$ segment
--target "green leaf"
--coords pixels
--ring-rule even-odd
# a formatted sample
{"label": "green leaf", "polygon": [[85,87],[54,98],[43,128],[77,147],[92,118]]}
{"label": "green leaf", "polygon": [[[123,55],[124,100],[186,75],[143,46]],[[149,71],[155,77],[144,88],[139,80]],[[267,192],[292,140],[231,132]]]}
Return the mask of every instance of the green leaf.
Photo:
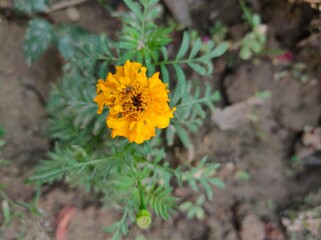
{"label": "green leaf", "polygon": [[196,213],[196,217],[199,221],[200,220],[204,219],[205,215],[204,209],[202,207],[198,207]]}
{"label": "green leaf", "polygon": [[169,73],[166,66],[162,64],[160,67],[161,69],[161,78],[163,81],[163,82],[168,84],[169,82]]}
{"label": "green leaf", "polygon": [[199,64],[195,63],[188,63],[189,68],[190,67],[195,71],[201,75],[206,75],[207,73],[207,69]]}
{"label": "green leaf", "polygon": [[197,191],[198,193],[199,189],[195,180],[195,179],[188,177],[186,180],[191,187],[196,193]]}
{"label": "green leaf", "polygon": [[192,145],[192,143],[191,142],[188,134],[187,131],[177,124],[174,124],[176,131],[179,137],[183,144],[186,148],[190,148]]}
{"label": "green leaf", "polygon": [[1,138],[5,135],[5,131],[4,127],[0,124],[0,138]]}
{"label": "green leaf", "polygon": [[[175,70],[177,77],[178,82],[175,88],[175,90],[174,94],[175,98],[179,98],[180,96],[184,96],[185,90],[186,80],[184,72],[180,66],[176,64],[173,65],[173,66]],[[177,101],[172,100],[175,102]]]}
{"label": "green leaf", "polygon": [[215,91],[212,95],[211,99],[213,100],[211,101],[217,102],[221,101],[221,95],[219,91]]}
{"label": "green leaf", "polygon": [[119,43],[119,47],[125,49],[129,50],[130,49],[136,49],[137,47],[137,45],[135,43],[126,41],[120,41]]}
{"label": "green leaf", "polygon": [[30,14],[36,12],[42,12],[48,9],[48,0],[14,0],[14,7],[19,11],[21,11]]}
{"label": "green leaf", "polygon": [[38,59],[41,55],[43,53],[47,50],[51,43],[53,39],[52,27],[50,23],[47,21],[43,19],[34,19],[29,22],[29,25],[27,31],[25,35],[24,44],[24,52],[26,56],[28,62],[34,61],[34,60]]}
{"label": "green leaf", "polygon": [[124,0],[125,3],[131,11],[133,11],[136,16],[141,20],[143,20],[143,15],[139,4],[138,3],[131,0]]}
{"label": "green leaf", "polygon": [[251,176],[248,171],[242,170],[240,170],[235,173],[235,177],[239,179],[244,181],[248,181],[251,180]]}
{"label": "green leaf", "polygon": [[261,20],[259,15],[257,14],[253,14],[252,19],[253,26],[256,27],[260,25],[261,24]]}
{"label": "green leaf", "polygon": [[182,43],[176,57],[176,60],[182,59],[186,53],[189,47],[190,37],[189,33],[188,32],[184,32]]}
{"label": "green leaf", "polygon": [[251,49],[252,49],[254,53],[258,53],[262,51],[262,49],[263,45],[259,42],[255,40],[252,41]]}
{"label": "green leaf", "polygon": [[240,4],[243,11],[243,13],[247,22],[252,26],[250,27],[253,27],[252,18],[251,12],[249,8],[246,5],[243,0],[240,0]]}
{"label": "green leaf", "polygon": [[209,179],[210,182],[216,186],[220,188],[224,188],[225,186],[225,184],[221,179],[217,178],[213,178]]}
{"label": "green leaf", "polygon": [[213,198],[213,193],[212,188],[208,183],[208,182],[202,179],[199,179],[200,183],[205,190],[206,192],[206,194],[209,200],[212,200]]}
{"label": "green leaf", "polygon": [[201,48],[202,46],[202,42],[200,38],[197,38],[195,42],[194,41],[194,45],[189,56],[189,59],[191,59],[195,57]]}
{"label": "green leaf", "polygon": [[227,42],[223,42],[221,43],[215,47],[213,51],[208,55],[211,58],[215,58],[220,56],[224,54],[227,50],[229,46],[229,44]]}
{"label": "green leaf", "polygon": [[176,198],[170,196],[171,188],[163,188],[165,187],[161,185],[154,189],[155,188],[150,189],[147,193],[147,201],[156,214],[164,219],[168,219],[169,215],[170,212],[173,211],[173,208],[175,205]]}
{"label": "green leaf", "polygon": [[7,200],[3,200],[1,205],[2,207],[2,213],[4,220],[3,225],[9,224],[11,220],[11,212],[9,204]]}
{"label": "green leaf", "polygon": [[193,206],[193,203],[189,201],[185,201],[187,202],[183,202],[179,207],[180,210],[186,212]]}
{"label": "green leaf", "polygon": [[[90,50],[91,54],[94,54],[96,51],[95,47],[93,47],[98,40],[94,42],[90,39],[94,36],[82,28],[78,26],[65,24],[60,24],[54,27],[54,42],[57,46],[62,56],[67,60],[73,59],[78,52],[78,55],[83,54],[84,46],[86,44],[93,46]],[[99,50],[100,54],[105,53],[105,51],[100,51]],[[100,45],[103,46],[103,44]]]}
{"label": "green leaf", "polygon": [[247,60],[251,58],[252,56],[252,52],[250,51],[251,50],[245,47],[242,47],[239,53],[239,57],[244,60]]}
{"label": "green leaf", "polygon": [[165,61],[168,60],[168,53],[166,47],[162,47],[161,50],[161,51],[163,55],[163,57]]}
{"label": "green leaf", "polygon": [[202,195],[204,194],[200,195],[197,199],[195,203],[196,205],[201,206],[204,204],[206,199],[204,195]]}
{"label": "green leaf", "polygon": [[58,49],[65,59],[69,59],[73,57],[75,53],[75,49],[71,47],[72,43],[72,41],[70,37],[68,36],[63,36],[58,38]]}
{"label": "green leaf", "polygon": [[271,92],[267,90],[262,90],[264,91],[258,91],[255,93],[255,97],[262,100],[265,100],[271,97]]}
{"label": "green leaf", "polygon": [[139,0],[144,7],[149,8],[153,6],[160,1],[158,0]]}
{"label": "green leaf", "polygon": [[175,127],[174,129],[173,125],[169,125],[166,129],[166,143],[168,146],[172,146],[174,143],[175,131]]}

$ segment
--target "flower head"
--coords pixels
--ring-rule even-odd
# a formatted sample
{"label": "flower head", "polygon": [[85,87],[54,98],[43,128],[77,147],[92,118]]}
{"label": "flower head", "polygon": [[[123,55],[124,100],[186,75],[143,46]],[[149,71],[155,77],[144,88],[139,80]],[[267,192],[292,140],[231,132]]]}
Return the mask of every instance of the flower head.
{"label": "flower head", "polygon": [[105,105],[109,107],[109,113],[107,117],[107,126],[112,129],[112,137],[123,136],[127,138],[131,142],[135,142],[139,144],[155,136],[155,128],[165,128],[169,125],[169,121],[173,116],[175,108],[171,109],[168,104],[169,100],[168,95],[169,90],[166,89],[167,84],[164,84],[159,78],[159,72],[156,72],[151,78],[147,78],[146,73],[147,69],[137,62],[130,62],[129,60],[122,66],[116,66],[116,74],[108,73],[106,80],[98,79],[97,88],[97,95],[94,100],[99,106],[97,114],[101,114]]}

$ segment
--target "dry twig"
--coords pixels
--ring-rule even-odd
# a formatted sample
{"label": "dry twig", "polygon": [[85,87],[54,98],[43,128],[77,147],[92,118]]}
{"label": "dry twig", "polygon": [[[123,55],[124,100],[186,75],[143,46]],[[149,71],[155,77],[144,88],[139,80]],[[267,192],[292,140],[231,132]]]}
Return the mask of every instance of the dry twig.
{"label": "dry twig", "polygon": [[47,9],[45,13],[49,14],[50,13],[66,8],[81,4],[87,2],[91,0],[68,0],[70,1],[66,1],[58,3],[54,5]]}

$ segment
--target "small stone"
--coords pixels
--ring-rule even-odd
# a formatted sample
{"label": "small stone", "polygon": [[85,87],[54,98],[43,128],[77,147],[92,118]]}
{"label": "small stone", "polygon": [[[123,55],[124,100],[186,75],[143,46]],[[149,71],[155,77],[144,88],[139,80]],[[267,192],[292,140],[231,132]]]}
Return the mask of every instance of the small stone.
{"label": "small stone", "polygon": [[80,13],[77,8],[73,7],[68,7],[66,11],[67,15],[71,21],[75,22],[79,20],[80,18]]}

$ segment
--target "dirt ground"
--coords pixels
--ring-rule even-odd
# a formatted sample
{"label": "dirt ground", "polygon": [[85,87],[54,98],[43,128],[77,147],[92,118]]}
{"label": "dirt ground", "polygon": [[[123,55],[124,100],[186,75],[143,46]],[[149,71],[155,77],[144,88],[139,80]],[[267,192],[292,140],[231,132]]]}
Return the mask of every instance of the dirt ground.
{"label": "dirt ground", "polygon": [[[249,0],[251,5],[261,16],[267,27],[267,50],[283,50],[290,54],[291,58],[284,61],[275,54],[265,54],[249,61],[240,61],[233,52],[215,61],[216,71],[212,78],[207,80],[222,93],[223,99],[214,113],[209,114],[208,119],[199,133],[194,135],[194,147],[188,151],[177,149],[190,161],[197,161],[207,154],[211,161],[222,163],[218,175],[227,184],[224,189],[214,189],[214,200],[205,204],[206,217],[202,220],[189,220],[184,213],[179,212],[166,222],[156,218],[148,231],[139,230],[136,226],[130,226],[130,234],[126,239],[144,239],[203,240],[248,240],[321,239],[319,234],[307,239],[299,229],[294,235],[291,231],[288,214],[290,210],[297,211],[321,206],[321,160],[319,152],[321,148],[321,134],[320,125],[321,107],[320,96],[321,74],[320,70],[321,54],[320,44],[315,40],[303,41],[312,36],[310,26],[312,20],[318,19],[319,13],[307,4],[291,4],[287,1],[273,0]],[[0,122],[6,130],[5,140],[7,144],[2,151],[4,158],[11,161],[10,165],[0,167],[0,184],[5,187],[6,194],[16,201],[28,201],[32,199],[34,188],[22,182],[30,174],[34,165],[44,156],[51,146],[49,140],[44,134],[48,117],[45,110],[45,106],[52,83],[59,81],[62,61],[56,49],[50,49],[41,59],[29,66],[25,62],[22,50],[23,38],[27,21],[0,15]],[[4,240],[16,239],[17,232],[23,231],[26,239],[46,240],[54,238],[55,222],[60,211],[67,207],[72,207],[76,210],[70,222],[66,240],[111,239],[101,231],[101,227],[110,225],[119,215],[114,211],[101,209],[93,197],[78,189],[71,189],[60,183],[44,189],[39,204],[43,217],[32,217],[13,223],[6,231]],[[209,34],[208,30],[218,18],[228,26],[228,38],[235,43],[249,30],[242,20],[242,13],[237,0],[216,1],[201,1],[191,1],[193,27],[205,36]],[[95,1],[77,6],[81,18],[76,23],[94,32],[106,31],[114,34],[119,23],[98,6]],[[195,200],[197,195],[190,188],[176,190],[176,195],[182,196],[184,200]],[[65,9],[51,15],[58,21],[70,22]],[[271,95],[263,100],[254,96],[258,91],[268,91]],[[228,63],[232,59],[236,59],[232,66]],[[296,161],[293,156],[299,157],[301,161]],[[179,39],[181,32],[174,36]],[[316,219],[321,219],[321,213]]]}

